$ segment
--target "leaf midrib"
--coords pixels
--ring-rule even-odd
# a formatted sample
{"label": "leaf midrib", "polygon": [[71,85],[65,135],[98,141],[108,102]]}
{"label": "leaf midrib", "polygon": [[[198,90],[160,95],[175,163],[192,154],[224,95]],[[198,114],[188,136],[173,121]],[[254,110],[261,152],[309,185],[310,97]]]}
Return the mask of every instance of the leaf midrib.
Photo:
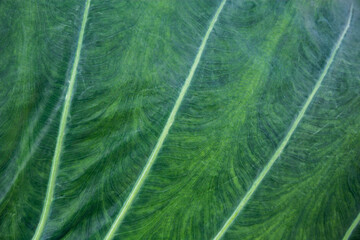
{"label": "leaf midrib", "polygon": [[71,72],[71,75],[67,92],[65,98],[64,106],[61,117],[54,155],[52,161],[52,165],[47,188],[46,196],[41,216],[34,235],[32,240],[39,240],[42,234],[50,212],[50,208],[52,203],[56,181],[62,147],[64,139],[66,126],[71,104],[75,82],[76,80],[77,70],[80,58],[83,41],[85,30],[86,24],[88,17],[91,0],[86,0],[81,27],[79,35],[75,57]]}

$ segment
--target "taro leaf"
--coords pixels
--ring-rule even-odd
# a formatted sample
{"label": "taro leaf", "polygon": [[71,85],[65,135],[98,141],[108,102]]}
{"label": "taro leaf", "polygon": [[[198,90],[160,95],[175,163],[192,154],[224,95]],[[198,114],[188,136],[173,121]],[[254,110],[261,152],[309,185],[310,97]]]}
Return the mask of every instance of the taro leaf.
{"label": "taro leaf", "polygon": [[1,0],[0,5],[0,239],[267,239],[359,239],[360,203],[360,2],[353,0],[276,1],[254,0],[101,0]]}

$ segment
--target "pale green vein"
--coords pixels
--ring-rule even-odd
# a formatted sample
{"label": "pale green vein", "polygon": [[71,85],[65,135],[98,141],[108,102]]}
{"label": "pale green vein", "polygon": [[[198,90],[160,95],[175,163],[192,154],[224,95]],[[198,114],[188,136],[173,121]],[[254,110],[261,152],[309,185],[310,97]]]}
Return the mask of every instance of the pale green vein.
{"label": "pale green vein", "polygon": [[327,74],[330,67],[334,60],[336,54],[350,26],[351,21],[352,17],[353,7],[352,5],[346,25],[330,55],[324,68],[312,91],[295,120],[291,126],[288,132],[275,152],[269,161],[260,174],[256,179],[239,204],[218,233],[214,238],[214,240],[220,239],[225,233],[233,222],[243,209],[250,199],[258,187],[272,167],[275,162],[279,157],[288,143],[294,132],[298,126],[314,97],[321,85],[324,79]]}
{"label": "pale green vein", "polygon": [[54,191],[56,183],[56,179],[62,148],[62,146],[65,134],[65,130],[70,109],[72,95],[73,95],[74,86],[76,78],[78,65],[79,63],[82,46],[86,23],[87,22],[90,5],[91,0],[87,0],[86,3],[82,21],[81,28],[79,35],[75,57],[71,72],[71,75],[67,92],[65,98],[64,107],[62,112],[60,124],[56,144],[54,155],[52,161],[52,165],[47,188],[46,196],[41,216],[35,233],[32,240],[36,240],[40,239],[50,212],[50,208],[53,200]]}
{"label": "pale green vein", "polygon": [[128,210],[131,206],[133,202],[144,182],[163,144],[174,121],[179,108],[187,91],[189,87],[201,58],[209,37],[220,14],[227,0],[223,0],[220,5],[211,21],[208,29],[202,41],[199,49],[193,64],[183,86],[179,95],[164,127],[155,147],[152,152],[141,174],[137,180],[130,194],[121,209],[112,225],[105,238],[105,240],[109,240],[113,238],[115,233],[117,229],[120,225],[126,214]]}
{"label": "pale green vein", "polygon": [[352,233],[355,229],[359,223],[360,221],[360,212],[352,223],[351,225],[345,234],[343,238],[343,240],[348,240],[350,237]]}

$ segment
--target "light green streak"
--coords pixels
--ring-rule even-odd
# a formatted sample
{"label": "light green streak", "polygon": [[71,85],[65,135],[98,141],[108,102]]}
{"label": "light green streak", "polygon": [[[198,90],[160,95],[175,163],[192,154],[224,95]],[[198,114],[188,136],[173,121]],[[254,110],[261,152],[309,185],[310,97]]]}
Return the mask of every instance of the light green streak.
{"label": "light green streak", "polygon": [[144,182],[162,146],[175,119],[175,117],[186,93],[189,87],[193,77],[201,58],[208,39],[219,16],[227,0],[223,0],[220,5],[215,14],[203,39],[193,64],[183,86],[174,106],[164,127],[155,147],[152,152],[147,162],[145,167],[136,182],[131,192],[117,216],[105,238],[105,240],[112,240],[117,229],[120,225],[126,214],[128,210],[131,206],[133,202]]}
{"label": "light green streak", "polygon": [[287,134],[265,167],[260,174],[256,179],[235,210],[230,217],[226,222],[218,233],[214,238],[214,240],[219,240],[225,233],[233,222],[243,209],[254,193],[260,184],[272,167],[275,162],[279,157],[283,151],[303,117],[305,113],[322,83],[324,78],[325,78],[337,52],[350,26],[350,23],[352,18],[353,6],[351,6],[350,13],[348,18],[347,23],[334,48],[325,66],[325,67],[316,84],[297,117],[291,126]]}
{"label": "light green streak", "polygon": [[360,220],[360,212],[352,223],[351,225],[345,234],[343,238],[343,240],[348,240],[350,237],[352,233],[358,224],[359,224]]}
{"label": "light green streak", "polygon": [[87,22],[90,5],[91,0],[87,0],[86,2],[81,28],[78,39],[76,53],[73,65],[68,89],[65,98],[64,108],[63,109],[56,144],[54,155],[52,161],[52,165],[48,184],[47,189],[45,201],[42,212],[40,220],[35,233],[32,240],[36,240],[40,239],[50,212],[50,208],[53,200],[54,191],[55,187],[57,174],[63,142],[65,134],[65,130],[69,113],[71,101],[72,96],[77,73],[78,63],[79,65],[80,55],[82,46],[86,23]]}

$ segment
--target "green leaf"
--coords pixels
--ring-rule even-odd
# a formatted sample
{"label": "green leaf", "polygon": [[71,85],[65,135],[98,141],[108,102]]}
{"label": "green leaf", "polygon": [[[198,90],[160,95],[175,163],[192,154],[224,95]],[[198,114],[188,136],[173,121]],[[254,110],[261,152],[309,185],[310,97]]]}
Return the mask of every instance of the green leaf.
{"label": "green leaf", "polygon": [[76,0],[3,0],[0,6],[0,239],[275,239],[355,239],[359,237],[360,207],[360,49],[360,6],[358,1],[329,1],[201,0],[197,1],[157,0],[122,1]]}

